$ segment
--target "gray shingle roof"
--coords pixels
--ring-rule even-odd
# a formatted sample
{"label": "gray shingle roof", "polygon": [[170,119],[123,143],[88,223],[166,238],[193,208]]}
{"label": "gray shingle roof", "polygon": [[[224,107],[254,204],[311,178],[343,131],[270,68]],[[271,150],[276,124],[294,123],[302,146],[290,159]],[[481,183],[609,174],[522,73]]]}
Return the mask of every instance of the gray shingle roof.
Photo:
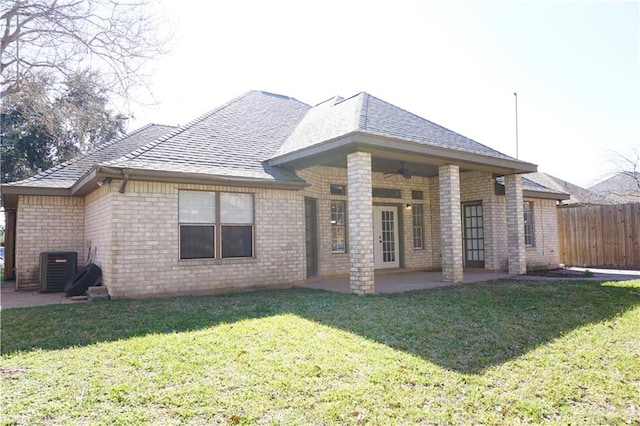
{"label": "gray shingle roof", "polygon": [[69,188],[81,177],[97,164],[120,157],[177,128],[172,126],[149,124],[120,138],[104,144],[85,154],[51,168],[25,180],[4,184],[2,186],[13,186],[47,188]]}
{"label": "gray shingle roof", "polygon": [[274,168],[264,162],[276,153],[278,149],[310,108],[308,105],[289,97],[256,91],[251,91],[215,109],[183,127],[167,135],[120,158],[104,163],[106,167],[127,168],[150,171],[165,171],[211,175],[228,177],[302,182],[297,176],[282,169]]}
{"label": "gray shingle roof", "polygon": [[[617,173],[617,174],[590,187],[589,190],[596,193],[611,199],[618,203],[640,202],[640,189],[636,181],[631,174]],[[636,173],[636,177],[640,178],[640,173]]]}
{"label": "gray shingle roof", "polygon": [[504,159],[515,160],[511,157],[418,116],[363,92],[348,99],[333,98],[311,109],[278,151],[277,155],[283,155],[355,132],[360,132],[372,135],[395,138],[430,146],[445,148]]}
{"label": "gray shingle roof", "polygon": [[570,196],[568,200],[563,200],[561,204],[615,204],[615,200],[583,188],[571,183],[545,173],[538,172],[536,173],[523,174],[523,189],[528,189],[537,190],[530,187],[532,184],[545,187],[552,191],[562,193],[566,193]]}

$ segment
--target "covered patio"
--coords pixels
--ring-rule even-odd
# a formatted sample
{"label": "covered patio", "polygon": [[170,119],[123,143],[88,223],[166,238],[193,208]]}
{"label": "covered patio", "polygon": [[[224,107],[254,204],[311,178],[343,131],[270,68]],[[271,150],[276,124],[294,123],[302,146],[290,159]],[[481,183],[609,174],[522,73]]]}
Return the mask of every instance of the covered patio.
{"label": "covered patio", "polygon": [[[376,293],[399,293],[416,290],[421,290],[456,285],[443,279],[443,273],[440,271],[408,271],[401,270],[397,271],[375,271],[375,279]],[[322,290],[339,293],[351,293],[350,282],[350,278],[347,274],[341,277],[309,279],[301,283],[296,284],[296,287]],[[494,272],[485,270],[473,269],[465,269],[464,274],[464,283],[475,283],[513,277],[517,275],[502,272]]]}

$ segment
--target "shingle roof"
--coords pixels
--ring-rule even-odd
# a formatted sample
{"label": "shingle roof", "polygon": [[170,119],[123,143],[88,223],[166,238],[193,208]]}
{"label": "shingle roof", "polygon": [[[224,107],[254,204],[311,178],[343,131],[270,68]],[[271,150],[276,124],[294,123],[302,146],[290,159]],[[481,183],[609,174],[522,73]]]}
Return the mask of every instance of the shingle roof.
{"label": "shingle roof", "polygon": [[258,91],[251,91],[215,109],[183,127],[167,135],[120,158],[104,163],[106,167],[127,168],[150,171],[164,171],[213,175],[228,177],[302,182],[297,176],[282,169],[274,168],[263,162],[276,153],[278,149],[310,108],[308,105],[289,97]]}
{"label": "shingle roof", "polygon": [[569,194],[569,199],[562,201],[562,204],[615,204],[615,200],[583,188],[571,183],[545,173],[538,172],[523,174],[523,189],[528,189],[537,190],[526,186],[536,185],[545,187],[554,192],[565,193]]}
{"label": "shingle roof", "polygon": [[2,186],[13,186],[47,188],[70,188],[76,181],[97,164],[118,158],[177,128],[172,126],[149,124],[122,137],[104,144],[91,151],[24,180],[5,184]]}
{"label": "shingle roof", "polygon": [[[589,190],[598,194],[608,197],[617,203],[640,202],[640,189],[636,181],[631,174],[617,173],[617,174],[590,187]],[[640,173],[636,173],[636,177],[640,178]]]}
{"label": "shingle roof", "polygon": [[348,99],[337,97],[322,103],[311,109],[278,151],[277,155],[283,155],[355,132],[360,132],[372,135],[395,138],[420,144],[451,149],[503,159],[516,160],[511,157],[418,116],[363,92]]}

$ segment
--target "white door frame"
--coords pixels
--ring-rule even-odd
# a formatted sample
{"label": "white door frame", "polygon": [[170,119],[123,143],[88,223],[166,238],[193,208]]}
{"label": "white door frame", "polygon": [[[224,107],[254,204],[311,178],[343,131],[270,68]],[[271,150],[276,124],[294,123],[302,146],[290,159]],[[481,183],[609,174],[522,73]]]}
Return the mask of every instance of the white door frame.
{"label": "white door frame", "polygon": [[398,206],[373,206],[374,249],[374,269],[393,268],[399,268],[399,243],[398,220]]}

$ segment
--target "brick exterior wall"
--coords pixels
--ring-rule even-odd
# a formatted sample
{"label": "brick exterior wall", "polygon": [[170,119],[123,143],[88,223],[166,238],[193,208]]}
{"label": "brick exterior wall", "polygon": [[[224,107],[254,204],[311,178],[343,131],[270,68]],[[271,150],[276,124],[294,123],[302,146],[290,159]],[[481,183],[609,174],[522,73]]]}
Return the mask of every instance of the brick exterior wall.
{"label": "brick exterior wall", "polygon": [[84,199],[72,197],[42,196],[28,196],[20,195],[18,201],[16,231],[16,290],[37,289],[39,285],[39,256],[41,252],[52,251],[77,251],[78,267],[83,266],[84,254]]}
{"label": "brick exterior wall", "polygon": [[[142,297],[158,295],[212,293],[265,286],[284,286],[306,279],[304,196],[317,199],[318,276],[344,275],[350,273],[349,254],[331,254],[330,204],[333,199],[348,200],[349,195],[330,195],[329,184],[344,184],[351,195],[346,168],[312,167],[298,172],[311,185],[301,191],[292,191],[200,185],[187,185],[130,181],[124,194],[117,192],[121,182],[116,180],[83,198],[67,197],[20,196],[17,213],[16,289],[38,288],[39,253],[43,251],[78,251],[79,267],[83,266],[90,246],[95,256],[94,261],[103,269],[103,281],[113,297]],[[254,194],[255,230],[255,259],[179,260],[178,193],[180,189],[203,190],[223,192],[245,192]],[[385,176],[381,173],[371,173],[372,187],[401,189],[402,198],[371,198],[372,204],[398,206],[401,268],[409,269],[436,269],[442,266],[441,219],[439,178]],[[460,202],[482,201],[485,231],[485,269],[506,269],[508,256],[506,197],[495,195],[493,176],[483,172],[459,173]],[[555,200],[527,199],[533,203],[535,245],[524,250],[527,269],[558,266],[558,239]],[[422,204],[423,210],[424,249],[413,249],[412,211],[406,204]],[[423,191],[423,200],[411,199],[411,190]],[[346,229],[349,233],[353,218],[349,218]]]}
{"label": "brick exterior wall", "polygon": [[84,214],[85,228],[85,233],[84,237],[86,250],[91,250],[91,261],[99,266],[102,271],[102,281],[106,283],[111,283],[113,278],[112,263],[112,235],[111,231],[114,225],[114,221],[112,215],[112,192],[118,192],[118,187],[114,182],[99,188],[85,197],[85,210]]}
{"label": "brick exterior wall", "polygon": [[371,154],[362,152],[357,152],[347,155],[348,167],[348,186],[349,190],[348,201],[348,239],[350,270],[350,286],[353,293],[359,294],[374,293],[375,291],[373,242],[372,187]]}
{"label": "brick exterior wall", "polygon": [[532,203],[533,213],[533,220],[534,242],[533,246],[525,248],[527,270],[559,268],[559,251],[558,214],[555,200],[537,199],[524,197],[524,201],[528,201]]}
{"label": "brick exterior wall", "polygon": [[[305,247],[304,242],[304,201],[300,191],[290,191],[199,185],[185,185],[130,181],[124,194],[112,192],[111,270],[112,274],[106,282],[112,297],[136,297],[181,294],[204,294],[273,286],[282,287],[304,278]],[[178,193],[179,189],[224,192],[254,193],[254,258],[190,260],[179,260]]]}
{"label": "brick exterior wall", "polygon": [[460,179],[458,166],[452,165],[439,166],[439,181],[440,203],[442,254],[442,269],[443,281],[448,282],[459,283],[463,281],[463,265],[461,241],[462,237],[461,222],[460,189]]}
{"label": "brick exterior wall", "polygon": [[[422,177],[413,177],[409,180],[399,176],[385,177],[383,173],[372,173],[372,186],[378,188],[386,188],[401,189],[402,199],[372,197],[373,205],[392,205],[397,206],[399,215],[400,251],[401,267],[409,269],[433,269],[439,267],[434,265],[432,252],[434,248],[433,223],[439,224],[439,217],[434,219],[435,215],[439,214],[438,206],[433,207],[432,202],[431,179]],[[346,169],[329,167],[313,167],[298,171],[299,176],[311,185],[303,191],[303,195],[317,200],[318,258],[318,276],[344,275],[349,273],[349,260],[348,253],[331,253],[330,206],[331,200],[348,200],[348,195],[330,195],[330,184],[336,184],[345,185],[349,194]],[[413,249],[413,225],[412,210],[407,208],[407,204],[421,204],[423,208],[423,221],[424,249]],[[412,190],[418,190],[423,192],[423,200],[412,200]],[[431,210],[435,208],[435,213]],[[439,237],[439,227],[437,231]]]}
{"label": "brick exterior wall", "polygon": [[508,270],[510,274],[522,274],[526,273],[526,256],[524,242],[524,229],[522,179],[521,175],[506,175],[504,178],[505,191],[507,235],[508,261]]}

